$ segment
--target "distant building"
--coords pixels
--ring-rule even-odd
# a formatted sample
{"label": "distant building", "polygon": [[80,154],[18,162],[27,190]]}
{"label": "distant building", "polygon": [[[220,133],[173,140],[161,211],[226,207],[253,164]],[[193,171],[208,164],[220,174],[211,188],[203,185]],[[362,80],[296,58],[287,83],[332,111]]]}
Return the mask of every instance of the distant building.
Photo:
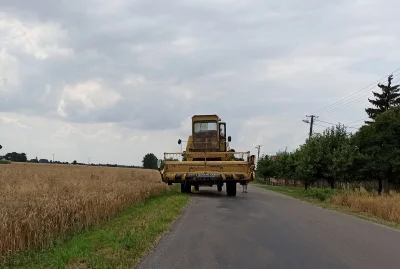
{"label": "distant building", "polygon": [[277,156],[271,156],[271,160],[275,161],[277,158]]}
{"label": "distant building", "polygon": [[41,159],[40,158],[39,163],[49,163],[48,159]]}

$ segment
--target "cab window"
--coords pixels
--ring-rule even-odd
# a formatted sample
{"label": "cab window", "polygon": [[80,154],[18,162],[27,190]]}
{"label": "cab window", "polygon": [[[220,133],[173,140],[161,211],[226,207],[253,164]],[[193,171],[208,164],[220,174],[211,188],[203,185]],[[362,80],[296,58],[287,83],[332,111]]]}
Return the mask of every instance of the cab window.
{"label": "cab window", "polygon": [[194,124],[194,132],[197,133],[205,132],[210,131],[217,131],[217,123],[215,122],[198,122]]}

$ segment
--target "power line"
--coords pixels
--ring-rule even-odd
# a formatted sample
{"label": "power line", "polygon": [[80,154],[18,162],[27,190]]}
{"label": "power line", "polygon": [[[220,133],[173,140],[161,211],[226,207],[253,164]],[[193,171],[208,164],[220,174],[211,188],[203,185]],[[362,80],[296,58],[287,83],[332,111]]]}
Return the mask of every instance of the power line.
{"label": "power line", "polygon": [[[320,122],[328,124],[336,125],[337,124],[329,122],[318,120],[318,122]],[[357,129],[358,128],[348,126],[343,124],[340,125],[342,125],[347,128],[353,128]],[[324,126],[328,128],[330,127]],[[338,123],[340,124],[340,122]]]}
{"label": "power line", "polygon": [[[328,124],[337,125],[334,123],[328,122],[320,120],[317,121],[320,122]],[[339,123],[340,123],[340,122],[339,121]]]}
{"label": "power line", "polygon": [[314,123],[315,126],[324,127],[325,128],[329,128],[329,126],[322,125]]}
{"label": "power line", "polygon": [[[329,108],[331,109],[333,107],[338,104],[339,104],[344,101],[352,97],[353,96],[357,95],[363,92],[368,88],[375,84],[380,82],[382,80],[388,77],[391,74],[383,76],[381,79],[380,79],[372,83],[358,91],[357,91],[350,95],[335,102],[314,112],[313,114],[316,114],[317,112],[321,112]],[[400,70],[400,68],[397,69],[390,73],[393,74]]]}
{"label": "power line", "polygon": [[[333,114],[337,112],[342,110],[350,105],[357,103],[361,103],[366,101],[365,98],[370,95],[372,90],[376,88],[378,83],[391,74],[386,75],[358,91],[355,92],[346,97],[339,100],[331,104],[316,111],[311,115],[305,117],[311,118],[311,120],[303,120],[298,122],[287,131],[288,132],[283,133],[281,137],[285,137],[289,136],[294,133],[294,131],[300,127],[302,121],[310,124],[309,139],[312,137],[313,131],[313,125],[318,126],[326,128],[330,128],[327,126],[321,125],[314,122],[315,119],[319,117],[319,116],[314,115],[318,112],[323,112],[318,115],[326,115]],[[362,119],[350,123],[346,125],[342,124],[344,127],[350,128],[359,129],[349,125],[366,119]],[[400,71],[400,67],[391,73],[394,77],[396,72]],[[336,125],[336,124],[329,122],[319,120],[317,121],[329,124]],[[287,147],[287,146],[278,150],[279,151]],[[297,142],[298,140],[294,141]]]}
{"label": "power line", "polygon": [[[352,105],[354,105],[360,103],[360,104],[365,102],[368,100],[367,98],[377,86],[370,88],[371,92],[367,92],[369,93],[363,95],[356,99],[346,101],[346,102],[338,106],[327,110],[321,113],[320,115],[328,115],[333,114],[342,110]],[[393,82],[395,83],[399,81],[400,81],[400,78]]]}
{"label": "power line", "polygon": [[[300,138],[289,144],[290,145],[291,145],[295,144],[301,140],[305,139],[306,138],[308,137],[306,136],[310,136],[308,134]],[[288,147],[289,146],[284,146],[286,147],[283,147],[279,149],[275,152],[274,153],[281,151],[284,149],[287,149]],[[273,152],[268,152],[271,153]]]}
{"label": "power line", "polygon": [[304,136],[299,139],[293,142],[295,143],[292,144],[296,143],[301,140],[307,137],[309,135],[306,135]]}
{"label": "power line", "polygon": [[367,117],[365,118],[351,122],[346,124],[346,125],[350,125],[354,123],[355,123],[369,119],[369,117]]}
{"label": "power line", "polygon": [[300,127],[302,122],[300,119],[297,123],[290,128],[289,129],[289,130],[285,132],[282,135],[281,133],[281,138],[290,136],[291,135],[295,132],[294,131]]}
{"label": "power line", "polygon": [[[297,121],[297,125],[296,123],[292,128],[289,128],[293,131],[292,132],[288,132],[281,136],[281,139],[287,136],[288,135],[293,134],[294,132],[294,130],[298,129],[301,125],[302,122],[311,123],[307,120],[302,120],[298,122]],[[283,147],[277,150],[275,153],[280,151],[288,147],[286,146],[284,147]],[[315,116],[313,114],[312,117],[313,115],[312,121],[313,121]],[[310,125],[310,129],[312,133],[312,128]],[[296,143],[298,140],[297,140],[293,143]],[[273,153],[271,152],[266,152],[269,153]],[[299,139],[303,139],[303,137]],[[304,139],[306,137],[305,135]],[[309,117],[311,116],[306,116]]]}
{"label": "power line", "polygon": [[[343,108],[345,108],[355,104],[365,102],[366,98],[370,95],[371,95],[371,92],[367,92],[369,93],[363,95],[356,99],[350,99],[336,107],[334,107],[324,111],[325,112],[320,113],[320,115],[326,115],[331,114],[338,111],[343,110]],[[372,90],[375,88],[375,87],[371,88],[369,89]]]}

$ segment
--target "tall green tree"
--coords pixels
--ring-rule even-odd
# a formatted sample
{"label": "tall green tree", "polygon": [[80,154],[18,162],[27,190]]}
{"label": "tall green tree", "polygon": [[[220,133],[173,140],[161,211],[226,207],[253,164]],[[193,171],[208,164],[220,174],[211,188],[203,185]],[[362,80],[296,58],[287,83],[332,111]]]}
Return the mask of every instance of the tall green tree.
{"label": "tall green tree", "polygon": [[378,180],[378,193],[389,192],[389,182],[400,183],[400,107],[396,107],[377,115],[375,122],[369,125],[364,126],[356,133],[354,138],[359,149],[360,154],[357,159],[359,164],[359,173],[365,180]]}
{"label": "tall green tree", "polygon": [[147,153],[143,158],[142,162],[143,168],[150,169],[158,169],[157,165],[158,159],[153,153]]}
{"label": "tall green tree", "polygon": [[399,89],[400,85],[396,85],[392,86],[393,75],[388,76],[388,85],[378,84],[378,86],[383,91],[380,93],[373,92],[373,95],[377,98],[374,100],[368,99],[371,104],[375,106],[375,108],[369,108],[365,109],[369,117],[373,121],[365,121],[365,123],[370,124],[376,119],[377,115],[386,111],[392,107],[399,106],[400,104],[400,96]]}

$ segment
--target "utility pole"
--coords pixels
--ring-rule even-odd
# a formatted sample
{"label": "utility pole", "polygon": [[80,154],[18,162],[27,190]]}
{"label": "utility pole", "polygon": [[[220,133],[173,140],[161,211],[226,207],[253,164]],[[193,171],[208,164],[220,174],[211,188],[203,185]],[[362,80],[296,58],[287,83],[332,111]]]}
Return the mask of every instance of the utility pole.
{"label": "utility pole", "polygon": [[257,162],[259,159],[260,149],[262,146],[263,145],[258,145],[254,148],[258,149]]}
{"label": "utility pole", "polygon": [[310,139],[313,133],[313,129],[314,121],[315,118],[318,118],[318,116],[314,115],[310,115],[305,116],[311,118],[310,122],[309,120],[304,120],[302,121],[310,124],[309,139]]}

